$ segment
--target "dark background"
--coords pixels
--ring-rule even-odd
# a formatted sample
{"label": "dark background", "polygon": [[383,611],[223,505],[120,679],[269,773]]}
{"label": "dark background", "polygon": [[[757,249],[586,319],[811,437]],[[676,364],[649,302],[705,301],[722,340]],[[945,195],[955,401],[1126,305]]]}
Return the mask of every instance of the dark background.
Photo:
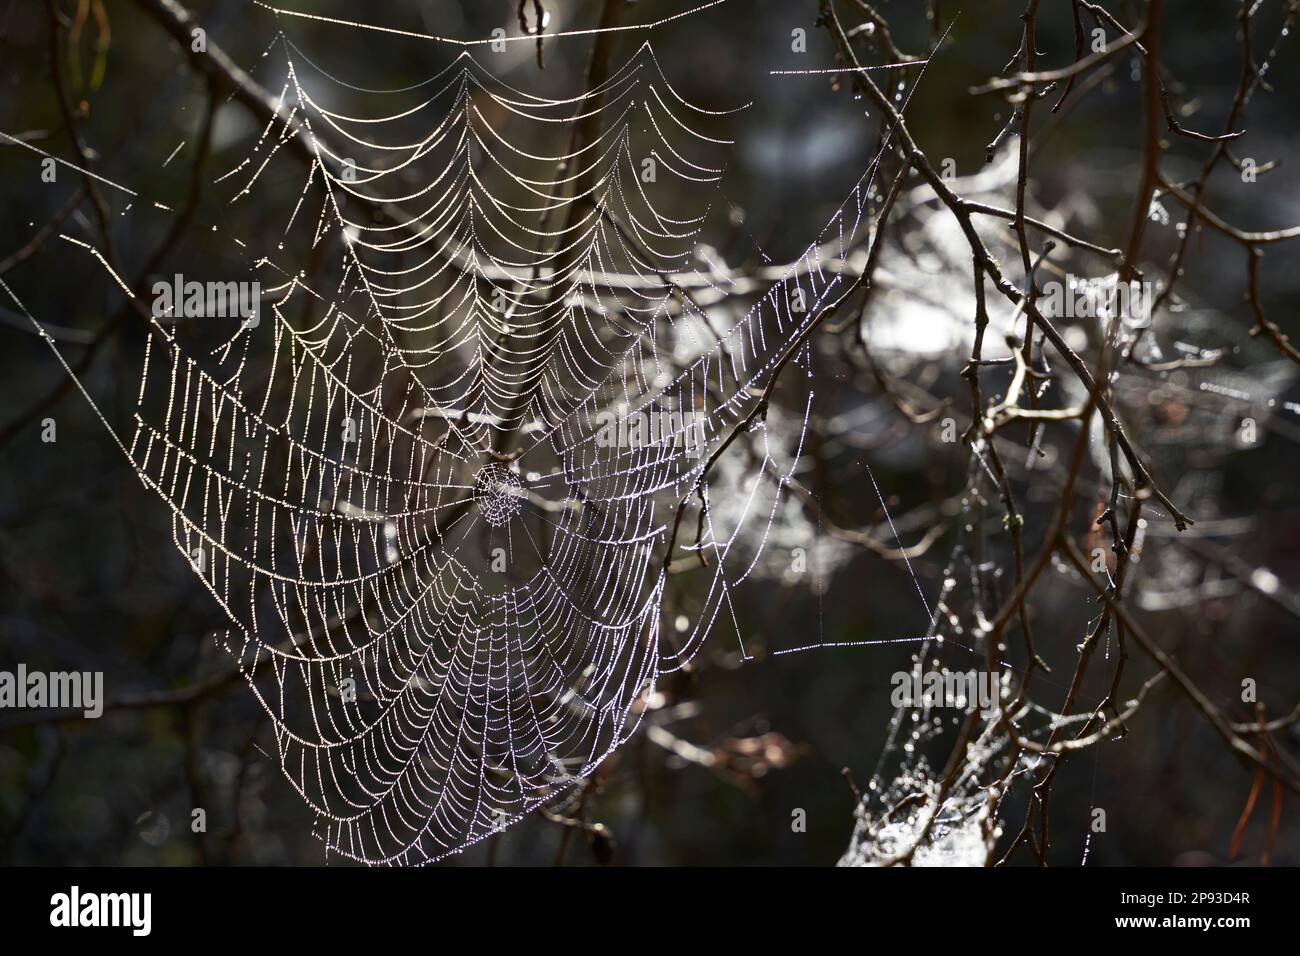
{"label": "dark background", "polygon": [[[840,768],[869,777],[889,714],[889,674],[909,666],[908,646],[828,650],[771,658],[763,650],[820,639],[876,640],[916,633],[925,623],[904,570],[861,551],[836,568],[825,595],[759,581],[739,593],[740,624],[754,661],[739,664],[734,634],[714,633],[692,673],[671,678],[666,692],[699,707],[676,731],[705,747],[741,737],[768,741],[772,763],[735,774],[685,765],[639,734],[603,767],[587,815],[613,834],[612,861],[625,864],[832,864],[847,847],[854,801]],[[142,487],[83,399],[70,392],[0,447],[0,667],[103,670],[109,699],[193,684],[227,666],[210,637],[222,618],[171,545],[166,512]],[[303,805],[277,772],[266,720],[239,684],[193,708],[144,708],[86,721],[0,729],[0,862],[63,864],[321,863],[326,858]],[[874,129],[846,88],[835,91],[826,77],[770,77],[769,69],[834,67],[834,50],[810,0],[735,1],[655,30],[652,44],[674,86],[690,101],[713,110],[755,103],[735,118],[724,199],[744,210],[744,227],[718,239],[731,261],[797,256],[841,201],[873,153]],[[1167,689],[1134,721],[1130,736],[1066,763],[1055,792],[1053,862],[1074,866],[1082,855],[1090,805],[1109,807],[1110,831],[1092,840],[1089,865],[1227,862],[1229,841],[1253,782],[1193,711]],[[81,129],[103,175],[153,196],[182,196],[189,165],[161,163],[198,125],[203,92],[175,45],[128,0],[109,0],[110,44]],[[1238,720],[1249,716],[1233,703],[1241,677],[1255,676],[1273,715],[1288,710],[1300,695],[1300,630],[1294,617],[1252,592],[1231,589],[1149,617],[1149,628]],[[1019,44],[1021,6],[1000,0],[940,8],[951,36],[927,71],[908,113],[912,131],[931,157],[953,157],[962,176],[977,171],[1008,107],[967,90],[998,72]],[[1140,139],[1139,89],[1122,58],[1112,79],[1089,94],[1036,156],[1034,196],[1041,209],[1082,194],[1096,208],[1085,234],[1119,245],[1130,217]],[[1257,448],[1186,465],[1206,477],[1194,495],[1198,522],[1235,521],[1223,545],[1279,577],[1285,591],[1300,578],[1296,414],[1279,409]],[[1285,163],[1254,185],[1216,179],[1213,208],[1254,230],[1300,222],[1296,50],[1284,40],[1237,153]],[[1188,124],[1217,130],[1238,81],[1235,2],[1168,3],[1163,54],[1200,107]],[[42,3],[0,1],[0,130],[53,132],[37,145],[70,157],[49,78],[48,21]],[[284,19],[285,32],[320,65],[360,86],[416,83],[447,64],[455,50],[314,23]],[[104,272],[61,249],[49,249],[3,277],[40,320],[92,334],[121,304]],[[1276,357],[1251,340],[1239,251],[1211,234],[1194,243],[1187,285],[1210,340],[1246,352],[1242,367],[1276,369]],[[320,13],[463,37],[484,37],[495,25],[517,34],[513,2],[313,3]],[[61,206],[73,184],[42,185],[33,153],[0,145],[0,258],[18,248]],[[0,422],[16,421],[64,375],[48,351],[6,302],[0,333]],[[268,87],[277,85],[276,65],[259,59],[275,38],[276,17],[244,0],[193,3],[213,40]],[[605,855],[538,816],[450,862],[551,863],[591,862]],[[498,72],[510,84],[547,96],[577,93],[591,41],[579,37],[548,41],[541,72],[531,43],[513,44]],[[903,434],[874,453],[872,467],[885,493],[905,510],[961,471]],[[132,412],[141,336],[126,330],[105,348],[82,379],[111,422],[122,428]],[[1267,253],[1262,294],[1271,318],[1294,332],[1300,277],[1294,251],[1281,244]],[[1041,642],[1072,648],[1089,613],[1074,591],[1042,612]],[[902,49],[922,52],[934,36],[923,3],[880,2]],[[220,109],[211,171],[228,169],[254,126],[237,105]],[[1039,19],[1040,54],[1053,67],[1073,58],[1069,14],[1053,2]],[[1274,863],[1300,863],[1294,797],[1286,798]],[[551,2],[554,30],[594,24],[596,4]],[[126,217],[117,228],[123,255],[138,263],[153,234]],[[1257,863],[1268,814],[1257,812],[1237,858]],[[640,0],[629,16],[641,23],[683,8],[680,2]],[[1167,167],[1193,175],[1203,153],[1178,141]],[[245,235],[259,230],[257,206],[213,213],[240,217]],[[191,806],[208,809],[206,840],[188,832]],[[943,570],[938,556],[917,566],[931,594]],[[168,260],[180,272],[203,251],[193,243]],[[58,443],[42,444],[39,417],[56,418]],[[872,497],[862,478],[840,489],[848,499]],[[808,53],[790,52],[793,28],[808,30]],[[956,356],[930,358],[942,375],[961,367]],[[1278,402],[1300,398],[1284,369]],[[807,833],[791,832],[793,809],[807,810]],[[1270,43],[1280,19],[1272,8],[1261,15]],[[94,72],[93,44],[82,43],[82,73]],[[625,56],[644,36],[629,33],[618,49]]]}

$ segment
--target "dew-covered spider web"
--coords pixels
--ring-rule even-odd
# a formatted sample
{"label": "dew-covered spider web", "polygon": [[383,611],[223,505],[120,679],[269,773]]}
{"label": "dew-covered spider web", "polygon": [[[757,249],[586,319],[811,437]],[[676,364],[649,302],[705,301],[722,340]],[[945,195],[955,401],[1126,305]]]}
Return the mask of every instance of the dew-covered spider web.
{"label": "dew-covered spider web", "polygon": [[[810,331],[856,288],[849,255],[862,256],[880,199],[874,162],[798,261],[769,282],[732,274],[711,260],[701,232],[727,204],[720,188],[729,148],[725,114],[696,107],[678,94],[648,41],[588,89],[550,99],[502,83],[476,48],[421,83],[390,91],[361,87],[326,69],[280,34],[258,71],[276,99],[274,117],[246,140],[240,160],[213,173],[211,187],[231,209],[253,203],[272,228],[257,236],[228,234],[220,220],[203,225],[226,249],[201,279],[257,284],[258,316],[186,317],[180,300],[152,312],[132,428],[116,430],[142,481],[170,507],[175,545],[229,619],[222,641],[273,723],[281,770],[311,808],[329,851],[367,863],[415,864],[435,860],[487,837],[581,780],[635,730],[656,679],[686,663],[714,629],[740,640],[733,595],[752,574],[795,467],[813,402]],[[103,179],[119,213],[175,214],[139,189]],[[724,453],[744,459],[723,507],[713,507],[713,467]],[[95,246],[65,235],[70,250],[109,265]],[[781,375],[780,432],[766,419]]]}

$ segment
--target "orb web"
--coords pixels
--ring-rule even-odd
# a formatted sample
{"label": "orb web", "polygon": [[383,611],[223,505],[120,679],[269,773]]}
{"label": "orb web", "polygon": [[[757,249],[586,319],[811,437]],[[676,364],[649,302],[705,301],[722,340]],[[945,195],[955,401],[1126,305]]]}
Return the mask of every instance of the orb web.
{"label": "orb web", "polygon": [[[366,90],[329,74],[280,34],[261,66],[280,78],[274,116],[212,184],[231,207],[255,202],[279,233],[241,237],[209,223],[229,255],[224,269],[260,283],[262,321],[224,324],[156,313],[145,340],[133,435],[120,439],[142,482],[171,509],[174,543],[230,622],[221,641],[273,723],[281,771],[313,811],[329,851],[366,863],[417,864],[470,846],[578,783],[635,730],[657,677],[688,662],[720,617],[736,628],[732,594],[751,574],[796,463],[812,403],[810,331],[857,287],[843,263],[871,232],[877,158],[799,259],[758,283],[740,281],[715,264],[698,237],[715,203],[729,142],[719,129],[728,114],[697,108],[678,95],[647,42],[594,87],[554,99],[508,87],[467,51],[434,77],[396,91]],[[745,446],[751,464],[721,514],[708,507],[710,465],[732,446]],[[789,364],[795,385],[788,441],[762,426],[776,377]],[[113,271],[89,242],[63,237]]]}

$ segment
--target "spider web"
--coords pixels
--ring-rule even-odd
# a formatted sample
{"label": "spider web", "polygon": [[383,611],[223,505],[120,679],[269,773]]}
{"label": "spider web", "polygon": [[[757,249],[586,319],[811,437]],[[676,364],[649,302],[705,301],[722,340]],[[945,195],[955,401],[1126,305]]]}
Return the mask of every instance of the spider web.
{"label": "spider web", "polygon": [[[398,90],[361,89],[326,73],[281,35],[264,57],[283,64],[276,112],[240,161],[216,179],[231,204],[256,202],[279,217],[281,235],[229,239],[228,268],[261,285],[264,321],[232,328],[155,312],[146,342],[132,437],[121,442],[143,482],[171,508],[174,542],[230,621],[222,642],[274,724],[280,768],[314,812],[328,850],[365,863],[428,863],[477,842],[578,783],[635,730],[655,679],[689,661],[720,617],[732,618],[732,593],[752,573],[799,454],[813,399],[808,332],[857,286],[841,265],[871,232],[875,161],[784,278],[752,288],[715,267],[697,241],[718,192],[727,140],[713,130],[726,115],[694,107],[675,92],[647,42],[593,90],[553,100],[508,87],[467,51],[429,80]],[[752,464],[722,516],[709,506],[709,466],[736,441],[747,446]],[[774,377],[793,361],[797,375],[779,439],[763,426]],[[664,625],[672,575],[686,555],[693,588],[671,598],[678,618]],[[364,113],[334,106],[361,98]],[[305,176],[294,145],[311,156]]]}

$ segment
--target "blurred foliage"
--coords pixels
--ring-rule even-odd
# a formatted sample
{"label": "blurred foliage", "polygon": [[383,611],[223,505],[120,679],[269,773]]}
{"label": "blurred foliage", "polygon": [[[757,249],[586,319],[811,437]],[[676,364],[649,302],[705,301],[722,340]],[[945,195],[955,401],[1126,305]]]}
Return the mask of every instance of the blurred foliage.
{"label": "blurred foliage", "polygon": [[[824,595],[768,582],[747,588],[737,616],[753,661],[740,663],[735,635],[720,627],[695,665],[662,688],[672,705],[692,705],[673,732],[728,758],[711,769],[681,760],[642,732],[606,763],[580,801],[599,831],[575,830],[539,815],[450,862],[681,864],[832,864],[843,851],[852,828],[853,794],[840,769],[868,772],[890,713],[888,675],[910,663],[906,644],[767,657],[764,649],[821,631],[843,641],[881,640],[916,632],[918,620],[903,570],[862,550],[837,570]],[[59,442],[44,446],[33,424],[0,451],[0,665],[105,671],[110,697],[194,685],[228,665],[209,637],[221,616],[171,547],[166,515],[145,493],[79,395],[67,394],[54,407]],[[15,863],[321,863],[308,812],[279,775],[263,714],[239,685],[190,707],[140,709],[86,722],[0,731],[0,860]],[[737,0],[657,30],[653,47],[681,95],[710,110],[756,103],[737,116],[722,200],[743,212],[719,243],[730,263],[799,253],[862,171],[875,133],[850,93],[824,77],[769,76],[770,69],[834,64],[834,45],[815,24],[816,0]],[[1111,831],[1092,842],[1090,863],[1123,865],[1223,860],[1251,783],[1196,714],[1170,697],[1138,717],[1129,738],[1065,765],[1053,804],[1062,863],[1079,861],[1090,805],[1113,806]],[[161,161],[202,122],[206,93],[175,45],[128,0],[62,4],[77,26],[67,60],[87,143],[104,175],[175,198],[187,187],[188,151],[166,166]],[[1020,5],[994,0],[953,15],[952,38],[930,65],[908,112],[912,130],[932,157],[952,157],[963,176],[983,167],[986,146],[1006,120],[1006,104],[966,92],[997,73],[1019,44]],[[1300,699],[1300,627],[1281,610],[1246,592],[1163,614],[1152,628],[1194,673],[1227,696],[1241,676],[1259,676],[1276,713]],[[1118,113],[1134,115],[1139,89],[1125,65],[1073,109],[1035,156],[1036,202],[1045,207],[1084,195],[1103,223],[1127,223],[1142,131],[1111,122]],[[1207,494],[1224,520],[1247,519],[1249,558],[1287,582],[1300,581],[1296,422],[1293,414],[1253,452],[1230,459]],[[42,3],[8,4],[0,40],[0,128],[68,154],[49,79],[48,23]],[[1166,17],[1165,58],[1193,88],[1199,116],[1222,117],[1238,81],[1232,2],[1178,4]],[[442,68],[454,53],[428,43],[399,43],[296,20],[282,26],[321,68],[382,88],[414,83]],[[63,328],[94,333],[118,306],[117,291],[95,266],[44,255],[5,278]],[[429,0],[396,6],[321,0],[313,11],[468,37],[517,26],[511,0]],[[0,145],[0,257],[22,246],[67,196],[39,185],[32,155]],[[0,388],[8,422],[62,378],[48,351],[11,312],[0,330]],[[1249,147],[1262,160],[1297,154],[1297,55],[1286,49],[1251,110]],[[874,471],[890,503],[904,509],[941,496],[961,478],[906,436],[872,458]],[[244,0],[193,3],[211,37],[254,74],[276,33],[275,17]],[[1300,221],[1300,168],[1286,164],[1260,185],[1217,193],[1216,209],[1260,230]],[[503,79],[543,95],[571,94],[580,83],[589,44],[578,38],[549,42],[540,72],[530,44],[514,44]],[[83,380],[107,412],[130,419],[140,335],[128,329],[109,345]],[[1244,271],[1219,269],[1223,243],[1211,234],[1193,244],[1200,303],[1245,330]],[[920,3],[880,2],[902,50],[926,50],[933,32]],[[225,169],[255,126],[235,104],[218,111],[210,170]],[[1269,268],[1264,293],[1268,312],[1294,333],[1300,269]],[[1040,22],[1040,53],[1051,63],[1067,62],[1073,48],[1068,16],[1054,13]],[[119,243],[130,263],[140,262],[159,236],[123,218]],[[557,29],[594,23],[595,3],[548,1]],[[1300,837],[1285,823],[1296,807],[1289,798],[1275,862],[1300,862]],[[666,0],[640,0],[632,16],[645,21],[681,7]],[[183,272],[205,254],[200,242],[181,247],[167,266]],[[1169,162],[1193,175],[1200,154],[1176,142]],[[248,233],[266,228],[255,206],[229,211]],[[1085,624],[1070,612],[1054,639],[1073,645]],[[191,807],[206,807],[209,831],[201,840],[189,832]],[[791,29],[808,30],[808,54],[791,54]],[[791,831],[792,811],[807,810],[807,833]],[[855,488],[859,511],[871,514],[869,489]],[[1257,821],[1243,844],[1252,853],[1262,843]],[[918,563],[930,584],[943,569]]]}

